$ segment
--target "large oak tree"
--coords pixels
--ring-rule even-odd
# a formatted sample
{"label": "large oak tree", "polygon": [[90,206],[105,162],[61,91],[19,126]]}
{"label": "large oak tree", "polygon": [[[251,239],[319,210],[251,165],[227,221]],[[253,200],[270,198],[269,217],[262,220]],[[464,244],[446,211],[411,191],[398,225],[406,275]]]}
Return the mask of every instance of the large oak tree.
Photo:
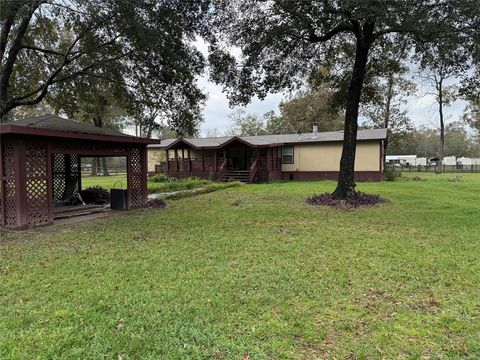
{"label": "large oak tree", "polygon": [[[365,78],[369,64],[370,54],[386,43],[398,33],[412,37],[412,44],[440,40],[440,36],[446,38],[453,32],[460,33],[476,28],[480,23],[476,12],[476,1],[462,0],[454,2],[433,0],[365,1],[343,0],[329,0],[307,1],[275,0],[262,2],[254,0],[218,1],[215,11],[215,35],[213,39],[210,59],[214,69],[212,79],[226,85],[232,103],[247,103],[255,94],[261,98],[272,92],[276,92],[294,88],[321,67],[333,67],[348,56],[347,52],[353,48],[353,60],[345,103],[344,138],[338,183],[333,197],[344,198],[355,195],[354,168],[359,107]],[[228,50],[229,45],[242,49],[242,56],[235,58]]]}
{"label": "large oak tree", "polygon": [[[0,1],[0,118],[4,121],[12,110],[49,100],[54,108],[74,110],[71,105],[78,105],[78,92],[86,91],[85,84],[95,83],[96,87],[90,88],[93,93],[98,85],[106,91],[113,86],[124,89],[136,103],[128,103],[138,116],[144,114],[152,107],[157,107],[161,113],[171,116],[170,122],[173,127],[191,129],[189,125],[181,122],[198,119],[198,104],[204,100],[204,96],[196,85],[196,77],[204,70],[205,60],[193,44],[196,35],[205,25],[208,3],[202,0],[171,1],[167,0],[68,0]],[[145,88],[151,101],[146,102]]]}

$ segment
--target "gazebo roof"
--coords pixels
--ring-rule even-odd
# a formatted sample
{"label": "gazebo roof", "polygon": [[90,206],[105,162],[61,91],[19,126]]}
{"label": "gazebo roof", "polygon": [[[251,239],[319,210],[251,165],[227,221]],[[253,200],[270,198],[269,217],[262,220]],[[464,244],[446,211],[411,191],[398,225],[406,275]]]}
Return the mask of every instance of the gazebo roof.
{"label": "gazebo roof", "polygon": [[5,123],[0,125],[0,134],[11,134],[54,137],[103,141],[127,143],[159,144],[160,140],[143,138],[128,135],[114,130],[103,128],[72,120],[67,119],[53,115],[43,115],[30,118],[23,119]]}

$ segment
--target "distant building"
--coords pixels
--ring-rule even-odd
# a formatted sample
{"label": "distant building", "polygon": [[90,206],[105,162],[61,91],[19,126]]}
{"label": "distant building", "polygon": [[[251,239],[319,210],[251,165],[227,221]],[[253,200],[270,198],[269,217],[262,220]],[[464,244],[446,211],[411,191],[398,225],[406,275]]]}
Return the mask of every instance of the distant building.
{"label": "distant building", "polygon": [[414,166],[418,165],[417,162],[417,156],[415,155],[387,155],[385,160],[386,164],[391,165],[399,164],[399,165],[407,167],[410,166]]}

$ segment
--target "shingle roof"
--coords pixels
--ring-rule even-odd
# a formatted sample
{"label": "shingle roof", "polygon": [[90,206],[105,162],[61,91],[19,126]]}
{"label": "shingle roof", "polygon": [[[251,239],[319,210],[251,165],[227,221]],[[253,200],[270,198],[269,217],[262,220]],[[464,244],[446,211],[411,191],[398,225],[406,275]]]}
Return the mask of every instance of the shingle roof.
{"label": "shingle roof", "polygon": [[92,125],[48,114],[9,122],[0,124],[0,132],[3,134],[11,133],[68,138],[78,138],[89,139],[99,141],[110,141],[130,143],[159,143],[159,140],[141,138],[125,134],[115,130],[97,127]]}
{"label": "shingle roof", "polygon": [[[312,133],[273,135],[246,136],[236,137],[226,137],[204,138],[182,138],[183,141],[190,144],[194,147],[201,148],[213,148],[220,147],[227,142],[233,139],[237,138],[254,146],[264,146],[290,144],[305,143],[328,142],[339,142],[343,141],[343,131],[334,131],[330,132],[322,132],[318,133],[315,139]],[[363,141],[368,140],[382,140],[386,138],[387,129],[369,129],[367,130],[359,130],[357,134],[357,140]],[[149,147],[156,148],[167,148],[180,139],[167,139],[161,141],[161,145],[149,145]]]}
{"label": "shingle roof", "polygon": [[26,118],[5,123],[1,125],[11,125],[54,130],[93,134],[120,136],[131,136],[114,130],[98,127],[88,124],[72,120],[49,114],[28,118]]}

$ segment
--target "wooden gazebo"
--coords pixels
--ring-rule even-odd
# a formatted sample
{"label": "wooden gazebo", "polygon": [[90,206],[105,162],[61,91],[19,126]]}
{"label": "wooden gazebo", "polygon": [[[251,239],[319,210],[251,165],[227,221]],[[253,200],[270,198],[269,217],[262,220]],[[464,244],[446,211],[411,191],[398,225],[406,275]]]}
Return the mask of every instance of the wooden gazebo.
{"label": "wooden gazebo", "polygon": [[147,199],[147,160],[146,145],[160,141],[131,136],[111,130],[96,127],[86,124],[50,115],[36,117],[7,123],[0,125],[0,181],[0,202],[1,226],[8,228],[22,228],[53,223],[53,219],[55,199],[59,199],[68,187],[77,192],[81,189],[81,176],[80,157],[85,156],[91,157],[104,156],[126,156],[127,166],[128,208],[138,208],[146,205]]}

